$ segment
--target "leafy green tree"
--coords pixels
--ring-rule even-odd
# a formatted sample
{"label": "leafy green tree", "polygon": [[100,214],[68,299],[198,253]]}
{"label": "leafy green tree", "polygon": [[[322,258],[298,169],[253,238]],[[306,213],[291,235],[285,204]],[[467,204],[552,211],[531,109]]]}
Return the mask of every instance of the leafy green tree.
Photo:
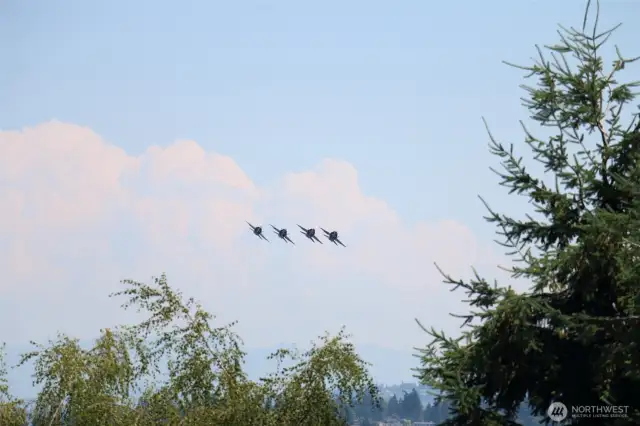
{"label": "leafy green tree", "polygon": [[305,424],[342,425],[346,420],[341,415],[344,407],[355,407],[354,399],[361,404],[366,396],[373,404],[373,408],[379,408],[378,391],[371,377],[367,375],[367,365],[356,356],[354,345],[346,340],[348,336],[341,330],[337,336],[324,335],[320,339],[320,345],[313,345],[310,350],[302,354],[282,349],[271,356],[283,364],[285,360],[293,363],[292,367],[284,367],[263,380],[269,392],[276,399],[279,409],[274,411],[275,424]]}
{"label": "leafy green tree", "polygon": [[581,30],[561,28],[558,45],[538,49],[539,57],[532,66],[519,67],[538,81],[537,86],[524,86],[528,98],[524,101],[532,117],[550,136],[542,139],[525,127],[525,141],[544,173],[536,177],[511,146],[505,146],[491,137],[491,151],[501,159],[500,183],[512,193],[527,197],[535,211],[520,219],[489,210],[488,221],[497,225],[501,238],[515,261],[511,270],[513,277],[528,279],[532,284],[530,291],[519,294],[512,289],[493,285],[478,276],[468,282],[445,276],[446,282],[465,291],[472,312],[464,317],[465,330],[460,338],[451,338],[431,329],[432,343],[422,351],[421,381],[441,391],[443,399],[451,401],[452,415],[445,425],[512,425],[521,402],[527,401],[536,416],[545,416],[549,403],[558,400],[567,405],[628,405],[628,418],[589,418],[571,419],[577,425],[640,425],[640,262],[640,118],[632,108],[638,82],[621,83],[621,72],[637,59],[627,59],[616,47],[612,66],[606,66],[601,52],[614,29],[598,32],[599,4],[588,4]]}
{"label": "leafy green tree", "polygon": [[5,426],[23,426],[27,421],[27,415],[24,402],[13,398],[9,391],[7,375],[7,368],[5,360],[5,346],[3,343],[0,347],[0,425]]}
{"label": "leafy green tree", "polygon": [[[334,336],[324,335],[309,351],[302,353],[280,350],[271,356],[281,361],[275,373],[255,382],[248,379],[242,368],[244,357],[241,340],[232,330],[233,324],[216,327],[212,325],[214,318],[192,299],[184,300],[181,294],[171,289],[164,274],[150,285],[128,280],[124,282],[126,289],[112,296],[125,297],[123,308],[136,310],[146,318],[138,324],[103,330],[100,337],[91,348],[82,348],[77,340],[64,335],[46,345],[35,344],[32,352],[22,355],[21,366],[31,359],[35,363],[34,383],[43,386],[32,411],[32,425],[37,426],[61,426],[82,425],[91,426],[212,425],[319,426],[346,425],[346,413],[366,397],[375,403],[379,400],[378,392],[368,372],[368,365],[358,357],[344,330]],[[26,415],[23,404],[10,398],[4,377],[4,368],[0,371],[0,425],[25,425]],[[160,373],[164,370],[168,373],[164,379]]]}
{"label": "leafy green tree", "polygon": [[118,418],[123,414],[118,408],[129,402],[129,392],[134,378],[126,345],[107,329],[91,350],[85,350],[80,347],[77,340],[62,335],[48,347],[34,344],[38,349],[22,356],[21,365],[34,358],[35,362],[34,383],[44,387],[38,396],[33,414],[33,425],[64,425],[73,421],[88,425],[107,424],[114,416]]}

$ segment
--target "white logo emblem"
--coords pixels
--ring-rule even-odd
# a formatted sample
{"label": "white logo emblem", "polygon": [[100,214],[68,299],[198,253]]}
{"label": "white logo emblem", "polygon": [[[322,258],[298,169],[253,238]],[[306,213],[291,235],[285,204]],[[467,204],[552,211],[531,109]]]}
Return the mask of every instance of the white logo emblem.
{"label": "white logo emblem", "polygon": [[560,422],[567,418],[568,414],[568,409],[563,403],[559,402],[554,402],[548,407],[547,414],[550,419],[555,422]]}

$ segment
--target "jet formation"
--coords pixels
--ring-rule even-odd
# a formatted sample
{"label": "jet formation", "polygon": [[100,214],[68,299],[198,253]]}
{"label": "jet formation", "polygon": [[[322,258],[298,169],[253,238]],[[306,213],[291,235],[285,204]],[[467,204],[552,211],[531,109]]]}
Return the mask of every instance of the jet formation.
{"label": "jet formation", "polygon": [[[313,228],[306,228],[300,225],[297,226],[301,229],[301,233],[307,238],[314,243],[318,243],[323,244],[316,234],[316,230]],[[322,228],[319,228],[324,232],[325,236],[328,240],[336,245],[340,245],[346,248],[346,245],[341,242],[337,231],[328,231]],[[287,243],[295,244],[291,239],[286,228],[279,229],[273,225],[269,225],[273,228],[274,233],[281,239]],[[263,228],[260,226],[255,226],[248,222],[247,223],[255,236],[268,242],[271,242],[263,235]]]}

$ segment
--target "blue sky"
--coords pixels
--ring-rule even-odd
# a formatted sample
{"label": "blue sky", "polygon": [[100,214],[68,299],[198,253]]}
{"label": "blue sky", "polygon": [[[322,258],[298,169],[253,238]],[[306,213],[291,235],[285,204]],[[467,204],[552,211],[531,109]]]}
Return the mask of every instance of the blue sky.
{"label": "blue sky", "polygon": [[[275,179],[283,170],[308,168],[320,158],[335,157],[349,160],[360,172],[364,190],[391,202],[407,219],[448,217],[482,227],[477,208],[467,208],[477,194],[493,192],[496,185],[486,166],[491,162],[480,117],[485,115],[501,138],[521,140],[517,121],[525,117],[519,103],[521,73],[499,63],[503,60],[527,63],[536,43],[554,42],[557,23],[580,25],[583,1],[520,1],[393,2],[379,1],[322,2],[270,1],[219,2],[191,1],[83,2],[3,1],[0,30],[2,55],[9,63],[0,70],[0,123],[3,128],[19,128],[55,118],[89,127],[135,155],[151,144],[168,144],[177,138],[190,138],[233,157],[258,182]],[[632,1],[603,1],[603,25],[618,23],[640,7]],[[620,29],[616,39],[625,46],[636,40],[638,32],[629,25]],[[421,196],[401,188],[393,176],[428,190]],[[454,177],[464,170],[473,180]]]}
{"label": "blue sky", "polygon": [[[581,25],[582,1],[329,1],[322,2],[270,1],[120,1],[4,1],[0,2],[0,130],[21,130],[54,120],[90,129],[104,141],[123,149],[129,158],[141,158],[152,145],[166,148],[181,138],[195,141],[205,151],[229,156],[258,188],[276,188],[288,173],[305,173],[326,158],[343,160],[356,169],[360,192],[388,204],[409,234],[415,224],[449,221],[464,227],[481,246],[491,243],[493,229],[482,221],[483,210],[476,196],[481,193],[497,208],[513,203],[498,186],[488,167],[497,163],[487,152],[487,137],[480,117],[486,117],[497,138],[518,143],[523,139],[518,120],[527,118],[520,104],[522,73],[500,63],[504,60],[526,64],[535,53],[534,45],[556,42],[556,24]],[[112,258],[102,267],[111,270],[137,263],[136,251],[125,241],[136,221],[114,220],[96,227],[109,234]],[[357,267],[339,276],[350,281],[335,288],[354,288],[354,305],[365,305],[354,309],[325,307],[330,316],[340,318],[340,312],[366,313],[367,299],[358,298],[381,287],[366,284]],[[603,1],[601,22],[604,28],[640,13],[640,3],[631,1]],[[408,310],[405,299],[389,299],[384,311],[389,322],[424,315],[418,304]],[[74,254],[56,266],[77,281],[96,279],[92,262],[73,267]],[[640,31],[629,21],[616,34],[614,41],[633,56]],[[5,250],[29,249],[24,236],[14,235],[1,241]],[[369,332],[362,326],[368,344],[383,346],[388,333]],[[241,292],[224,300],[230,310],[252,296]],[[393,346],[407,348],[421,344],[415,333]],[[53,265],[58,257],[40,251],[31,258]],[[419,274],[433,260],[426,257],[415,271],[402,267],[408,277]],[[273,262],[278,265],[291,261],[279,247]],[[184,258],[166,270],[193,269]],[[272,273],[264,278],[272,286],[278,286],[282,276]],[[315,323],[304,330],[309,338],[321,331]],[[285,332],[272,343],[300,339]],[[227,266],[225,278],[237,279],[238,270]],[[143,279],[161,271],[136,269]],[[26,153],[24,158],[9,157],[38,167]],[[53,234],[40,234],[39,239],[53,244]],[[278,218],[294,218],[295,213],[278,211]],[[36,278],[34,274],[19,281],[23,287]],[[428,294],[414,294],[414,299],[431,299]],[[5,180],[4,189],[21,183]],[[22,301],[14,290],[12,303]],[[39,137],[52,141],[44,129]],[[64,129],[53,132],[64,140]],[[355,230],[350,243],[358,245]],[[277,211],[269,205],[262,212]],[[442,251],[436,246],[424,250]]]}

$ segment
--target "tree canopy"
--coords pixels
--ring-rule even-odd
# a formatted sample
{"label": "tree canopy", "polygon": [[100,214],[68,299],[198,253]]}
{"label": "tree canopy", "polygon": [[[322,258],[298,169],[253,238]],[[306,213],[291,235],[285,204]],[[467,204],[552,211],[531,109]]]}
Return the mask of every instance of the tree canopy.
{"label": "tree canopy", "polygon": [[628,406],[627,418],[567,418],[577,425],[619,425],[640,424],[640,262],[640,120],[634,91],[639,82],[623,82],[622,76],[638,58],[626,58],[616,46],[614,62],[608,67],[603,57],[608,40],[617,27],[603,31],[598,28],[599,3],[588,4],[580,29],[560,27],[558,44],[537,49],[538,57],[531,66],[516,66],[537,84],[522,86],[526,92],[524,104],[545,138],[523,125],[525,146],[531,151],[529,163],[517,154],[514,146],[501,143],[489,132],[491,152],[501,160],[502,170],[494,170],[511,195],[527,197],[533,210],[520,219],[491,210],[487,202],[487,221],[496,225],[503,246],[507,248],[514,264],[508,268],[514,278],[523,278],[532,284],[529,291],[520,293],[508,286],[493,284],[476,274],[471,281],[458,280],[445,274],[445,282],[466,292],[470,313],[462,316],[463,333],[456,339],[431,329],[432,342],[421,352],[420,379],[441,392],[440,398],[451,403],[452,416],[445,425],[513,425],[521,402],[526,401],[536,416],[546,416],[549,405],[556,400],[570,406]]}
{"label": "tree canopy", "polygon": [[343,329],[336,336],[324,335],[307,351],[302,353],[282,349],[273,354],[279,366],[275,372],[257,381],[250,381],[242,369],[243,360],[242,341],[233,330],[233,324],[214,327],[214,317],[192,299],[186,300],[169,285],[165,275],[148,284],[127,280],[125,289],[113,296],[126,299],[123,308],[136,310],[146,316],[139,324],[103,329],[92,348],[82,348],[78,340],[63,335],[46,345],[34,344],[34,351],[23,355],[21,365],[32,359],[35,365],[34,382],[42,387],[33,408],[11,397],[6,383],[4,362],[0,366],[0,425],[24,426],[28,416],[34,426],[96,425],[131,426],[156,425],[308,425],[321,426],[346,424],[345,410],[366,397],[371,404],[379,405],[379,394],[368,371],[368,364],[360,359]]}

